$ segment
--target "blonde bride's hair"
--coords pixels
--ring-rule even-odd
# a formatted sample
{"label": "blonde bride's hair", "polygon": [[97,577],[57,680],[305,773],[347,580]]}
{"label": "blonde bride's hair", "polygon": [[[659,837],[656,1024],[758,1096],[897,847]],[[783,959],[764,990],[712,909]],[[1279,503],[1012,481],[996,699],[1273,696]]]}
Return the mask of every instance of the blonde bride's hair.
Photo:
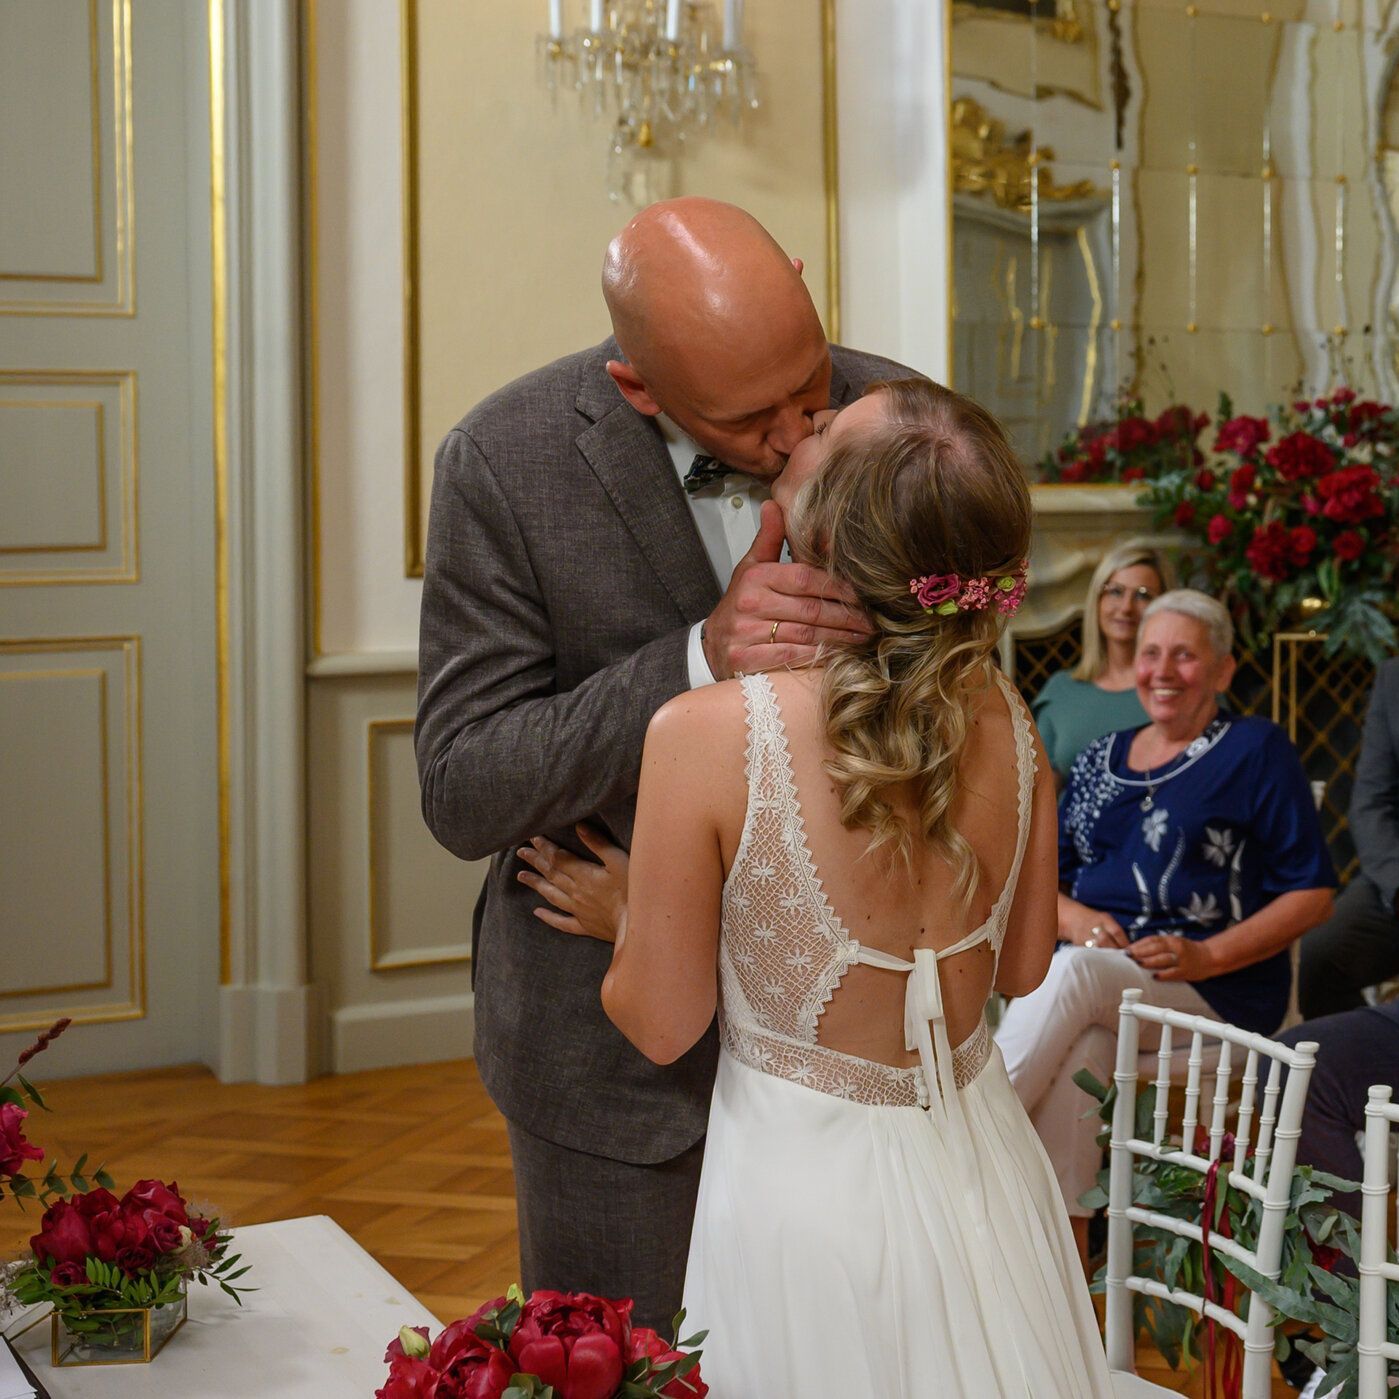
{"label": "blonde bride's hair", "polygon": [[[839,791],[842,825],[870,829],[870,851],[889,850],[909,859],[916,835],[941,848],[955,871],[954,898],[969,903],[980,879],[975,854],[950,822],[958,765],[978,697],[991,682],[991,665],[1005,619],[995,606],[943,615],[923,610],[910,590],[910,580],[926,575],[957,573],[962,579],[1010,574],[1028,556],[1032,510],[1024,471],[996,420],[976,402],[929,381],[909,378],[871,387],[885,402],[885,422],[845,434],[834,444],[819,473],[801,489],[787,524],[795,557],[817,563],[850,587],[875,624],[874,635],[864,642],[826,651],[822,694],[827,742],[834,755],[823,764]],[[889,801],[892,787],[911,785],[918,812],[918,829],[913,831]]]}

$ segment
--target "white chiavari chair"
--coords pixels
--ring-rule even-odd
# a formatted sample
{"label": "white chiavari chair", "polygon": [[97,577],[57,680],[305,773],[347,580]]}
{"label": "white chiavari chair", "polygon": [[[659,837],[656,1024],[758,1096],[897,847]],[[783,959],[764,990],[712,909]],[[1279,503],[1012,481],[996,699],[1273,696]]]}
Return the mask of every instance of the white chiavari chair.
{"label": "white chiavari chair", "polygon": [[[1384,1399],[1390,1392],[1387,1378],[1391,1362],[1399,1362],[1399,1344],[1387,1339],[1388,1287],[1399,1284],[1399,1266],[1389,1260],[1390,1129],[1399,1123],[1399,1106],[1391,1102],[1393,1090],[1389,1084],[1370,1087],[1365,1114],[1364,1162],[1359,1273],[1358,1399]],[[1399,1196],[1395,1215],[1399,1218]]]}
{"label": "white chiavari chair", "polygon": [[[1312,1041],[1289,1048],[1256,1034],[1201,1017],[1141,1004],[1141,990],[1125,991],[1120,1012],[1109,1185],[1105,1340],[1115,1394],[1123,1398],[1172,1393],[1135,1376],[1134,1293],[1181,1305],[1233,1332],[1244,1344],[1242,1399],[1269,1399],[1274,1338],[1272,1310],[1256,1294],[1251,1298],[1247,1322],[1204,1296],[1133,1275],[1133,1232],[1136,1225],[1161,1229],[1200,1243],[1201,1226],[1132,1204],[1133,1159],[1137,1157],[1170,1162],[1206,1174],[1223,1149],[1230,1109],[1230,1088],[1235,1054],[1244,1056],[1231,1159],[1219,1168],[1220,1179],[1261,1203],[1262,1219],[1256,1251],[1211,1233],[1210,1250],[1236,1258],[1269,1278],[1281,1274],[1283,1234],[1303,1109],[1317,1047]],[[1142,1019],[1161,1026],[1150,1141],[1136,1136],[1139,1034]],[[1173,1035],[1188,1036],[1189,1050],[1179,1146],[1167,1132],[1173,1063]],[[1195,1150],[1205,1075],[1207,1046],[1217,1051],[1209,1109],[1207,1155]],[[1260,1065],[1267,1067],[1259,1099]],[[1246,1160],[1251,1143],[1256,1149],[1251,1165]]]}

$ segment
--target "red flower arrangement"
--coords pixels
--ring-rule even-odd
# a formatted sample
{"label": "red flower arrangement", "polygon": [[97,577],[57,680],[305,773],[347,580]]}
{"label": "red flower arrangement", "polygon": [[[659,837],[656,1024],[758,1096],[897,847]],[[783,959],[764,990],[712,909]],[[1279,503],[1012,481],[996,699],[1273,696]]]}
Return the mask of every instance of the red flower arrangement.
{"label": "red flower arrangement", "polygon": [[1276,409],[1270,419],[1234,415],[1229,397],[1221,395],[1214,450],[1223,459],[1220,470],[1180,468],[1151,479],[1141,501],[1195,540],[1199,584],[1228,601],[1250,646],[1265,640],[1307,598],[1319,597],[1325,607],[1309,623],[1328,635],[1328,651],[1349,650],[1377,662],[1395,649],[1396,633],[1390,616],[1399,529],[1399,411],[1341,388],[1327,396]]}
{"label": "red flower arrangement", "polygon": [[1204,458],[1196,441],[1208,423],[1208,415],[1198,414],[1183,404],[1171,405],[1153,419],[1146,416],[1141,399],[1125,398],[1115,419],[1089,424],[1068,435],[1061,446],[1041,461],[1037,472],[1041,481],[1066,484],[1117,483],[1152,480],[1166,472],[1203,465]]}
{"label": "red flower arrangement", "polygon": [[[701,1399],[709,1392],[699,1372],[700,1351],[682,1349],[702,1343],[704,1333],[669,1345],[653,1330],[631,1325],[632,1300],[613,1301],[588,1294],[536,1291],[527,1298],[514,1286],[508,1294],[484,1305],[469,1317],[450,1324],[431,1342],[426,1328],[403,1328],[384,1354],[391,1373],[375,1399],[622,1399]],[[676,1317],[676,1336],[684,1316]]]}

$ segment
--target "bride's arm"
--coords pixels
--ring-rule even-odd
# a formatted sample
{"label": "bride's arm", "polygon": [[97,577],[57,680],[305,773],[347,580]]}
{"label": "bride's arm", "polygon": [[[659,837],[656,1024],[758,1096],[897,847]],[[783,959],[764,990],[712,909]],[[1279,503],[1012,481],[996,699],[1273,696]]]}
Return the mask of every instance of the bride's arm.
{"label": "bride's arm", "polygon": [[743,733],[741,693],[737,685],[721,685],[682,695],[664,705],[651,720],[645,742],[631,855],[628,909],[618,936],[612,965],[602,985],[602,1002],[609,1017],[637,1048],[657,1063],[671,1063],[696,1044],[711,1024],[717,1004],[717,957],[723,872],[719,820],[727,796],[730,803],[743,792],[743,756],[736,736]]}
{"label": "bride's arm", "polygon": [[1054,777],[1037,731],[1034,735],[1037,764],[1029,837],[997,970],[996,989],[1005,995],[1026,996],[1043,981],[1054,949],[1057,929],[1058,873],[1058,842],[1057,809]]}

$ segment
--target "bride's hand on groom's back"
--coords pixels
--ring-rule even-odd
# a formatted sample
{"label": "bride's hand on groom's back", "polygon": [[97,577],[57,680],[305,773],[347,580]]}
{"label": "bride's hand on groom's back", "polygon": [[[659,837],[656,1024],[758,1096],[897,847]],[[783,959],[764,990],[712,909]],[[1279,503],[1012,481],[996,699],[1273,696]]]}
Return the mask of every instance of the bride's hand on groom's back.
{"label": "bride's hand on groom's back", "polygon": [[703,628],[704,654],[715,679],[726,680],[738,673],[764,672],[810,661],[821,644],[848,644],[870,635],[873,628],[849,591],[820,569],[804,563],[780,563],[785,527],[781,508],[769,500],[762,508],[760,529],[752,547],[736,567],[728,589]]}
{"label": "bride's hand on groom's back", "polygon": [[532,837],[530,844],[517,850],[518,857],[531,868],[517,873],[518,881],[531,888],[552,906],[534,909],[535,917],[560,931],[614,943],[626,914],[629,856],[591,827],[581,823],[576,829],[579,838],[597,858],[598,863],[582,859],[542,837]]}

